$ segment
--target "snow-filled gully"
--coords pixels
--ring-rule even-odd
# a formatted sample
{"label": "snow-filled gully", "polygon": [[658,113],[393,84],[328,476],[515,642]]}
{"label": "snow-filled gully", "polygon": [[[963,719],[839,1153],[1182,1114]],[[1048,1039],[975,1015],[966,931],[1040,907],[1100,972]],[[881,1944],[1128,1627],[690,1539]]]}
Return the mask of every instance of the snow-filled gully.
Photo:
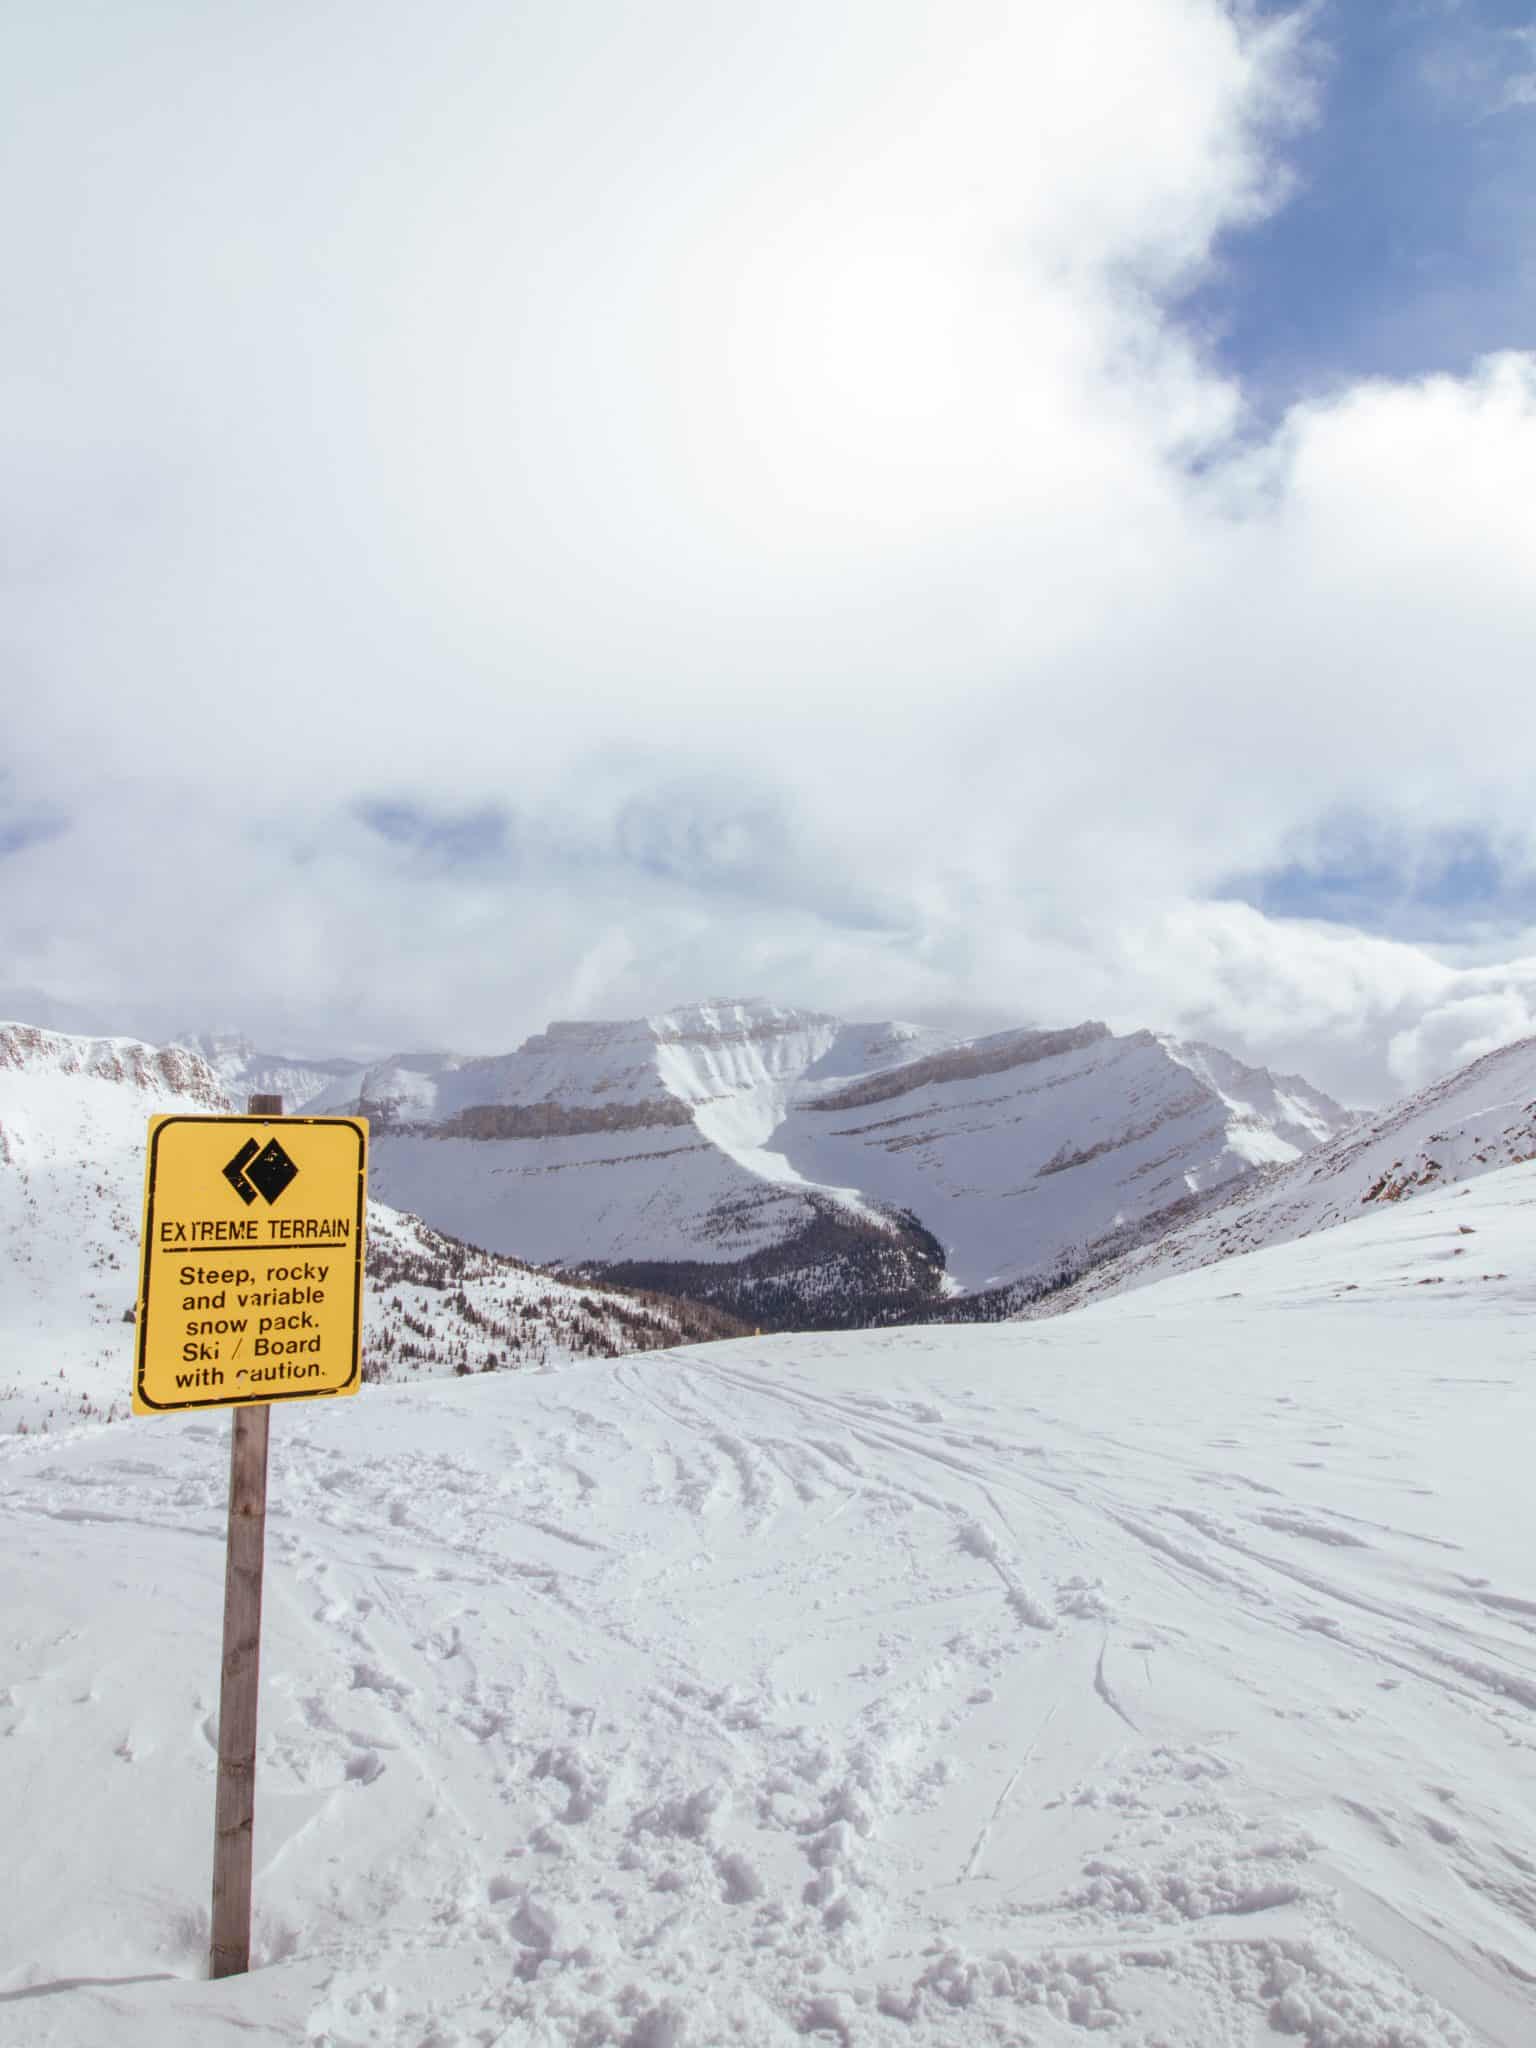
{"label": "snow-filled gully", "polygon": [[735,1343],[553,1374],[387,1390],[275,1421],[257,1838],[257,1968],[247,1980],[203,1984],[225,1432],[204,1420],[0,1443],[8,1653],[0,1684],[0,1787],[13,1844],[49,1840],[49,1856],[6,1859],[0,2043],[145,2048],[176,2040],[678,2047],[733,2042],[1065,2043],[1091,2031],[1142,2048],[1303,2041],[1316,2048],[1528,2043],[1536,2001],[1536,1596],[1522,1473],[1532,1387],[1517,1317],[1484,1321],[1474,1370],[1381,1285],[1374,1321],[1295,1294],[1309,1247],[1285,1247],[1286,1308],[1217,1303],[1203,1276],[1050,1324]]}

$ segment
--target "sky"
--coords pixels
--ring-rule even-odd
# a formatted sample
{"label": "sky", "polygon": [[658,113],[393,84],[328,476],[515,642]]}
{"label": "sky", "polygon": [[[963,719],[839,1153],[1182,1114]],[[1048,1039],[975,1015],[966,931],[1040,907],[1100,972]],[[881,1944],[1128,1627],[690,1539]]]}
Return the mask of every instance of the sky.
{"label": "sky", "polygon": [[554,1016],[631,1015],[719,994],[988,1027],[1089,1017],[1198,1035],[1375,1103],[1536,1026],[1536,573],[1536,11],[1485,0],[1325,0],[1301,9],[1192,0],[775,0],[546,1],[23,1],[0,26],[0,212],[8,285],[0,339],[0,1011],[69,1029],[243,1029],[274,1051],[503,1050]]}

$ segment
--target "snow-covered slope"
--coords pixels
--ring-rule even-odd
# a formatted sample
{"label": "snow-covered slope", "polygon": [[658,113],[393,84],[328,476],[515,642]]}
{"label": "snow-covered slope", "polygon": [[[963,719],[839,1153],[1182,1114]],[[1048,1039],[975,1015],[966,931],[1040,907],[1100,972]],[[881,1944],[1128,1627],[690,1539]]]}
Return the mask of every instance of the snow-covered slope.
{"label": "snow-covered slope", "polygon": [[224,1111],[228,1105],[217,1077],[201,1057],[181,1047],[153,1048],[131,1039],[89,1039],[0,1023],[0,1432],[77,1415],[127,1411],[133,1335],[121,1319],[134,1303],[146,1122],[152,1113]]}
{"label": "snow-covered slope", "polygon": [[1066,2048],[1089,2037],[1131,2048],[1529,2048],[1536,1970],[1536,1598],[1527,1472],[1536,1398],[1529,1362],[1536,1168],[1515,1167],[1316,1236],[1052,1322],[746,1341],[563,1373],[384,1388],[274,1418],[256,1840],[256,1971],[204,1983],[227,1430],[205,1416],[0,1440],[0,1802],[13,1852],[0,1859],[0,2041],[7,2048],[231,2048],[257,2040],[345,2048],[764,2048],[816,2040],[857,2048]]}
{"label": "snow-covered slope", "polygon": [[557,1023],[505,1057],[469,1059],[446,1055],[405,1056],[369,1070],[351,1097],[375,1122],[374,1183],[381,1195],[476,1243],[541,1261],[698,1257],[728,1259],[792,1235],[814,1220],[812,1189],[763,1148],[798,1077],[835,1044],[839,1028],[832,1018],[760,1004],[717,1003],[628,1023]]}
{"label": "snow-covered slope", "polygon": [[1221,1049],[1202,1042],[1159,1036],[1158,1042],[1172,1059],[1184,1066],[1226,1106],[1227,1143],[1236,1154],[1255,1166],[1290,1161],[1360,1121],[1298,1075],[1274,1075],[1270,1070],[1245,1064]]}
{"label": "snow-covered slope", "polygon": [[1117,1038],[1100,1024],[1063,1031],[1021,1031],[979,1040],[843,1085],[806,1085],[773,1142],[807,1179],[853,1183],[876,1202],[915,1212],[945,1246],[950,1274],[968,1291],[1047,1270],[1117,1228],[1140,1224],[1266,1160],[1290,1159],[1348,1119],[1337,1105],[1298,1082],[1283,1084],[1210,1048],[1179,1047],[1146,1031]]}
{"label": "snow-covered slope", "polygon": [[487,1253],[435,1232],[418,1218],[372,1202],[369,1207],[365,1303],[364,1378],[369,1383],[404,1382],[422,1378],[544,1367],[738,1335],[742,1325],[699,1304],[609,1286],[567,1284],[508,1256]]}
{"label": "snow-covered slope", "polygon": [[1279,1080],[1213,1049],[1088,1025],[1065,1031],[1021,1030],[969,1041],[902,1023],[850,1025],[824,1015],[751,1002],[705,1004],[622,1024],[557,1023],[509,1056],[470,1060],[431,1054],[393,1060],[327,1098],[336,1107],[362,1106],[378,1121],[374,1176],[380,1193],[468,1240],[536,1259],[662,1274],[669,1262],[727,1265],[809,1234],[837,1216],[866,1232],[908,1215],[940,1241],[954,1282],[968,1289],[1051,1268],[1063,1257],[1266,1161],[1291,1158],[1350,1121],[1345,1111],[1298,1080]]}
{"label": "snow-covered slope", "polygon": [[200,1055],[212,1069],[233,1106],[243,1111],[251,1094],[275,1094],[282,1098],[286,1114],[296,1114],[310,1108],[321,1096],[334,1092],[356,1094],[358,1079],[364,1070],[364,1062],[345,1059],[310,1059],[260,1052],[250,1039],[234,1034],[185,1033],[174,1042]]}
{"label": "snow-covered slope", "polygon": [[1282,1243],[1368,1215],[1376,1208],[1536,1157],[1536,1037],[1505,1046],[1376,1114],[1356,1118],[1347,1130],[1288,1165],[1262,1174],[1157,1238],[1096,1269],[1046,1305],[1053,1312],[1264,1246]]}
{"label": "snow-covered slope", "polygon": [[[727,1103],[740,1105],[748,1120],[771,1130],[790,1088],[809,1067],[833,1053],[851,1035],[830,1016],[753,1001],[702,1003],[652,1017],[620,1022],[556,1022],[511,1054],[473,1058],[441,1053],[404,1055],[367,1069],[344,1103],[368,1107],[376,1117],[444,1123],[484,1105],[564,1111],[571,1123],[602,1130],[665,1126],[691,1120],[691,1111]],[[848,1049],[866,1043],[872,1057],[900,1057],[902,1043],[859,1033]],[[514,1115],[502,1121],[509,1131],[522,1126]],[[528,1135],[543,1135],[531,1121]]]}
{"label": "snow-covered slope", "polygon": [[[202,1057],[183,1047],[153,1048],[128,1039],[89,1040],[3,1023],[0,1039],[0,1432],[56,1426],[73,1417],[126,1413],[134,1335],[127,1320],[135,1297],[147,1119],[156,1112],[223,1112],[230,1107],[217,1074]],[[370,1203],[364,1374],[373,1379],[555,1362],[711,1337],[729,1326],[698,1306],[636,1297],[613,1289],[564,1285],[515,1261],[451,1243],[414,1217]]]}

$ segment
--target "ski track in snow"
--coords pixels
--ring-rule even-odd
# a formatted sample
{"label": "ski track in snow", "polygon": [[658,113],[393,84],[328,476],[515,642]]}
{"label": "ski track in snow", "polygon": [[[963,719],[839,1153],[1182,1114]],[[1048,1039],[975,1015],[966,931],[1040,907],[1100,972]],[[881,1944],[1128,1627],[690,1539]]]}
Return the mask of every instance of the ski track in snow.
{"label": "ski track in snow", "polygon": [[[1132,2048],[1410,2048],[1529,2043],[1536,2026],[1536,1593],[1526,1475],[1533,1401],[1522,1281],[1450,1320],[1403,1305],[1403,1218],[1353,1227],[1358,1285],[1341,1311],[1330,1264],[1312,1242],[1255,1257],[1234,1303],[1230,1268],[1048,1323],[748,1341],[538,1375],[387,1390],[274,1418],[256,1854],[256,1971],[222,1986],[199,1982],[206,1942],[227,1427],[221,1419],[162,1420],[1,1442],[5,1649],[0,1675],[0,1783],[13,1851],[4,1864],[0,2040],[8,2048],[161,2048],[168,2042],[707,2048],[710,2043],[1069,2043],[1092,2031]],[[1482,1183],[1483,1228],[1498,1235],[1497,1189]]]}

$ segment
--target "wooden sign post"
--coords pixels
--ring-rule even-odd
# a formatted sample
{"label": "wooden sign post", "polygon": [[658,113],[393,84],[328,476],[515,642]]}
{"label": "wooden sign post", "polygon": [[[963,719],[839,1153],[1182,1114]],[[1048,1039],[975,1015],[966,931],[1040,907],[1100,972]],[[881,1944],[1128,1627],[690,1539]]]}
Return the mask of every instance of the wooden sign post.
{"label": "wooden sign post", "polygon": [[[210,1978],[217,1979],[249,1971],[257,1727],[270,1405],[237,1406],[231,1414],[230,1473],[211,1907]],[[252,1095],[247,1110],[251,1116],[282,1116],[282,1096]]]}
{"label": "wooden sign post", "polygon": [[270,1403],[353,1394],[360,1384],[367,1127],[361,1118],[284,1118],[281,1096],[253,1095],[246,1116],[172,1115],[151,1119],[132,1407],[137,1415],[226,1406],[231,1407],[230,1472],[211,1911],[210,1976],[216,1980],[249,1970],[255,1779]]}

